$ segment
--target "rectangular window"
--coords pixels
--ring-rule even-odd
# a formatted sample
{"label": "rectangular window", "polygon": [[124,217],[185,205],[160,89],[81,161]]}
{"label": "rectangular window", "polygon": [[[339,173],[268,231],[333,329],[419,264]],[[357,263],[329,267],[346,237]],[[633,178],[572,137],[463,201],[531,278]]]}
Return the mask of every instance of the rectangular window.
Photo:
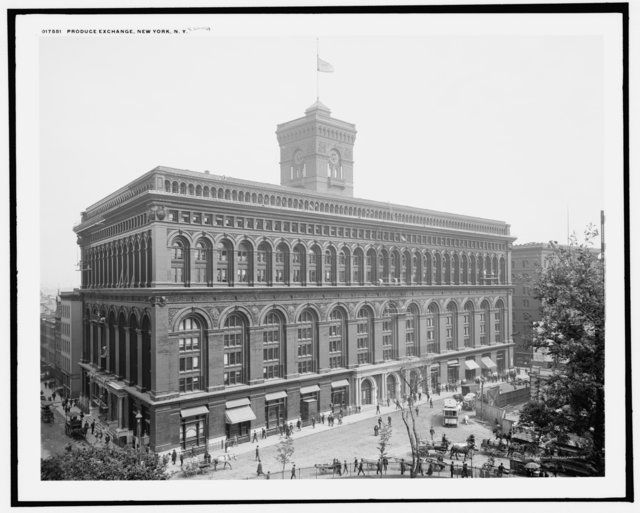
{"label": "rectangular window", "polygon": [[226,216],[224,222],[224,226],[229,227],[233,227],[234,223],[234,217],[232,216]]}
{"label": "rectangular window", "polygon": [[204,214],[204,220],[203,224],[208,225],[212,225],[213,223],[213,218],[212,214]]}
{"label": "rectangular window", "polygon": [[192,223],[195,224],[201,224],[202,222],[202,214],[200,213],[194,213],[192,216]]}
{"label": "rectangular window", "polygon": [[215,220],[216,227],[217,226],[223,226],[224,222],[224,216],[220,215],[216,215]]}

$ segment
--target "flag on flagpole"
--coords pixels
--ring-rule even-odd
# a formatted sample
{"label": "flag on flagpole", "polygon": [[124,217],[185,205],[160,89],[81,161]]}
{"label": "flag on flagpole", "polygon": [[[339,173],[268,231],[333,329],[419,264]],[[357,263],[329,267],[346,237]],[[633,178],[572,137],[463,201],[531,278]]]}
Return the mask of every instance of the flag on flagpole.
{"label": "flag on flagpole", "polygon": [[322,60],[321,58],[317,57],[317,71],[321,72],[330,73],[334,72],[334,69],[332,65],[326,61]]}

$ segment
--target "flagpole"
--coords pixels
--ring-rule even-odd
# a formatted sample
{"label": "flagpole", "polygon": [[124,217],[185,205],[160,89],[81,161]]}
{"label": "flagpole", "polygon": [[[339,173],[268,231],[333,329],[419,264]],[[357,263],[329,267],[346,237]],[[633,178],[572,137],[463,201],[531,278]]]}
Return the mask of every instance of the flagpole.
{"label": "flagpole", "polygon": [[319,101],[319,72],[318,68],[319,50],[319,38],[316,38],[317,47],[316,50],[317,50],[316,55],[316,81],[317,97],[317,101]]}

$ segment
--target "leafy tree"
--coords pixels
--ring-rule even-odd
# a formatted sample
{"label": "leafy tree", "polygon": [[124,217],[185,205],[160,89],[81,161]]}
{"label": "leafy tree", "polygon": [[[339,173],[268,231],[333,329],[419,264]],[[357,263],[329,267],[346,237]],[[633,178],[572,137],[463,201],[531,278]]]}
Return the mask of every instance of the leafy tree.
{"label": "leafy tree", "polygon": [[390,445],[390,440],[392,433],[392,427],[387,424],[383,424],[379,431],[378,444],[378,448],[380,455],[380,460],[387,456],[387,450]]}
{"label": "leafy tree", "polygon": [[276,445],[277,452],[275,457],[277,461],[281,463],[283,471],[284,472],[286,465],[291,461],[293,454],[295,450],[293,443],[293,439],[289,437],[284,438]]}
{"label": "leafy tree", "polygon": [[556,363],[551,377],[543,384],[540,396],[526,405],[521,412],[521,422],[534,426],[539,436],[548,435],[564,442],[571,433],[588,438],[591,444],[591,455],[599,474],[604,472],[604,267],[603,262],[591,247],[591,242],[599,233],[591,226],[586,229],[584,243],[579,243],[574,235],[566,247],[552,243],[553,253],[539,273],[534,284],[535,296],[541,300],[542,317],[532,328],[532,347],[544,349]]}
{"label": "leafy tree", "polygon": [[130,448],[126,449],[88,446],[76,449],[69,449],[63,453],[41,460],[41,480],[163,480],[168,478],[166,471],[166,460],[159,459],[155,454],[141,454]]}

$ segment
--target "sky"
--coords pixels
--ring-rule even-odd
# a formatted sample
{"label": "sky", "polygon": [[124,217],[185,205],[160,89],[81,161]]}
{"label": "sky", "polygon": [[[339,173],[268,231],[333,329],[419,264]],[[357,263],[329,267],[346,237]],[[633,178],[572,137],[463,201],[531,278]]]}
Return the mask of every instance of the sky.
{"label": "sky", "polygon": [[517,243],[567,239],[567,228],[581,234],[588,223],[598,224],[603,203],[604,147],[603,42],[599,36],[502,33],[478,34],[468,30],[433,33],[413,29],[393,34],[362,30],[301,30],[292,19],[291,29],[265,30],[257,35],[227,33],[216,24],[192,37],[41,37],[39,66],[41,282],[45,288],[68,288],[79,285],[78,252],[73,228],[85,208],[158,165],[201,171],[279,184],[279,150],[275,134],[276,124],[300,117],[316,99],[316,34],[320,33],[320,56],[333,65],[335,72],[320,75],[320,100],[331,109],[333,117],[354,123],[358,132],[354,149],[354,195],[358,197],[505,221]]}

